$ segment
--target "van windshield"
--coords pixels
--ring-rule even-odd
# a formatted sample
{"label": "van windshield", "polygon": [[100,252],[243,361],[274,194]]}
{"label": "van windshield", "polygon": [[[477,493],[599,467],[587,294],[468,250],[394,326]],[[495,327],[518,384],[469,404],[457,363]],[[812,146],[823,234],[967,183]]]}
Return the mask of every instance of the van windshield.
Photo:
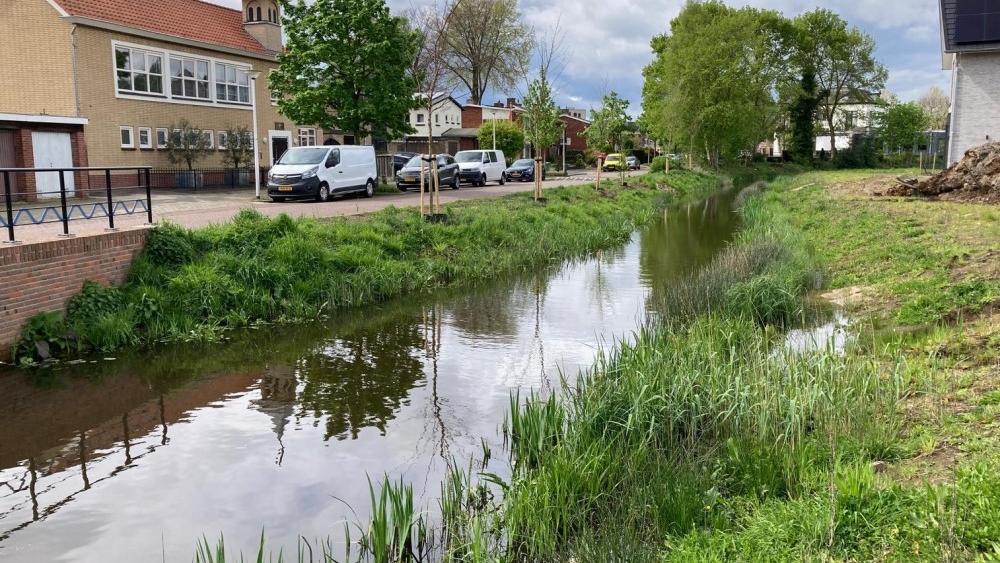
{"label": "van windshield", "polygon": [[324,160],[329,149],[317,148],[290,148],[281,156],[277,163],[283,165],[297,165],[318,164],[324,161]]}
{"label": "van windshield", "polygon": [[460,163],[465,162],[482,162],[482,153],[477,151],[471,152],[460,152],[455,155],[455,160]]}

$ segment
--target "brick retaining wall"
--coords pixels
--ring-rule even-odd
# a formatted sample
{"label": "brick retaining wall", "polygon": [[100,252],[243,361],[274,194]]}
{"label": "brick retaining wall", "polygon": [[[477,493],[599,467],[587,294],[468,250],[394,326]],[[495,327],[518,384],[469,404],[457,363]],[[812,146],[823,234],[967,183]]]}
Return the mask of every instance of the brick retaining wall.
{"label": "brick retaining wall", "polygon": [[88,279],[105,284],[118,284],[124,281],[132,261],[145,246],[148,229],[115,232],[54,241],[11,246],[7,245],[0,246],[0,359],[9,360],[11,347],[30,318],[39,312],[64,311],[68,300],[80,290],[84,281]]}

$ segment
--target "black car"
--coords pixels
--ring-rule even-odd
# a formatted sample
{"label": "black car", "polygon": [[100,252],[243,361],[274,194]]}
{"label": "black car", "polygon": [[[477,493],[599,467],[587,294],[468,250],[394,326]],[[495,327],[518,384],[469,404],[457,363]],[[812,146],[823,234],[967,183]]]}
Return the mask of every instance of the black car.
{"label": "black car", "polygon": [[[535,162],[531,159],[520,159],[513,162],[504,172],[507,181],[534,181],[534,168]],[[542,171],[542,180],[546,180],[544,165]]]}
{"label": "black car", "polygon": [[[411,158],[395,175],[397,189],[404,191],[410,189],[419,190],[420,182],[421,154]],[[441,187],[449,186],[454,189],[460,188],[459,166],[451,155],[445,154],[439,154],[434,156],[437,161],[439,181]],[[424,182],[426,191],[431,190],[429,169],[433,162],[424,162],[425,171]]]}
{"label": "black car", "polygon": [[407,162],[415,156],[417,156],[417,153],[411,152],[400,152],[398,153],[392,154],[392,171],[394,175],[402,168],[406,165]]}

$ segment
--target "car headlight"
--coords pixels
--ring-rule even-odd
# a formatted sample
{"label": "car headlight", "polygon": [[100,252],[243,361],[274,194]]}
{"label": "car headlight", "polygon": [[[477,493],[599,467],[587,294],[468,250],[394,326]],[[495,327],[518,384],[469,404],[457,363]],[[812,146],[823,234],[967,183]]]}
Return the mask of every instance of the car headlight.
{"label": "car headlight", "polygon": [[302,173],[302,178],[305,179],[311,178],[316,176],[318,172],[318,167],[314,167]]}

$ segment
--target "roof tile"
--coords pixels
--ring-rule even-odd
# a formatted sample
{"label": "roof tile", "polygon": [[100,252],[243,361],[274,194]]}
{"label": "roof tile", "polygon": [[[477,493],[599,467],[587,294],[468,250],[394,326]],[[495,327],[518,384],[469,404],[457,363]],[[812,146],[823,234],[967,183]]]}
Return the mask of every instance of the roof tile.
{"label": "roof tile", "polygon": [[259,54],[274,54],[265,48],[244,29],[242,11],[197,0],[55,0],[71,16],[82,17],[142,30]]}

